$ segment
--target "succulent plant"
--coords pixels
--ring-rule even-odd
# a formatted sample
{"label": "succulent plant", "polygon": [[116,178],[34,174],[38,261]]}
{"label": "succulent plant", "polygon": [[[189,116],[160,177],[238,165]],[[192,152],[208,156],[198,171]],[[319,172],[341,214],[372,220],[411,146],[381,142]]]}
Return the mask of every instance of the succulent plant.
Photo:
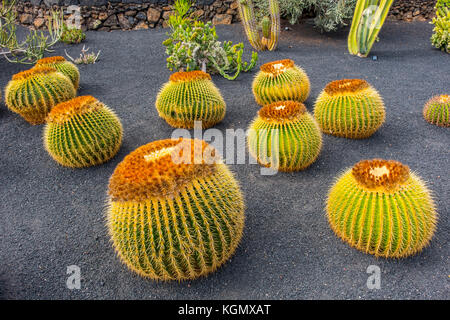
{"label": "succulent plant", "polygon": [[79,87],[80,74],[77,66],[72,63],[61,56],[55,56],[53,57],[49,57],[41,59],[36,62],[36,66],[42,67],[43,66],[48,67],[52,67],[59,71],[68,77],[72,82],[75,88],[78,89]]}
{"label": "succulent plant", "polygon": [[412,255],[422,250],[430,241],[434,233],[437,220],[437,214],[432,197],[424,182],[414,173],[409,171],[409,167],[397,161],[389,160],[374,159],[360,161],[353,168],[346,171],[339,177],[329,192],[326,208],[329,222],[335,233],[343,240],[359,250],[381,257],[399,258]]}
{"label": "succulent plant", "polygon": [[270,104],[265,106],[259,110],[258,115],[251,124],[248,133],[248,145],[250,154],[263,166],[270,167],[282,171],[294,171],[304,169],[313,163],[317,158],[320,152],[322,144],[322,138],[320,129],[312,116],[306,110],[305,106],[301,103],[290,101],[283,101]]}
{"label": "succulent plant", "polygon": [[177,72],[171,75],[169,81],[163,86],[158,95],[156,101],[156,108],[160,116],[169,124],[174,127],[181,128],[194,128],[194,121],[201,121],[203,128],[208,128],[218,123],[224,118],[226,110],[226,105],[219,90],[213,83],[209,74],[201,71],[191,71],[187,72]]}
{"label": "succulent plant", "polygon": [[39,124],[44,123],[47,115],[50,111],[52,107],[59,103],[72,99],[76,96],[76,90],[69,78],[54,68],[50,67],[35,67],[30,70],[24,71],[14,75],[5,90],[5,101],[8,108],[14,112],[18,113],[27,121],[32,124]]}
{"label": "succulent plant", "polygon": [[259,71],[255,77],[252,86],[253,93],[258,104],[264,105],[279,101],[294,100],[292,101],[304,102],[308,97],[310,90],[310,84],[309,79],[304,70],[294,64],[294,61],[287,59],[267,63],[261,66]]}
{"label": "succulent plant", "polygon": [[81,29],[64,24],[62,28],[61,39],[59,40],[67,44],[76,44],[80,43],[85,40],[86,36],[86,35],[82,29]]}
{"label": "succulent plant", "polygon": [[240,188],[233,175],[222,161],[216,158],[215,150],[204,141],[179,138],[155,141],[139,148],[131,153],[118,165],[110,179],[107,224],[115,248],[121,260],[132,270],[142,276],[157,280],[184,280],[197,278],[211,273],[228,260],[234,252],[242,236],[244,221],[244,203]]}
{"label": "succulent plant", "polygon": [[66,102],[60,103],[52,109],[47,118],[47,122],[44,131],[44,144],[46,149],[53,159],[63,166],[74,167],[86,167],[100,164],[109,160],[118,152],[122,141],[122,126],[120,120],[112,110],[92,96],[80,96]]}
{"label": "succulent plant", "polygon": [[430,23],[434,24],[433,34],[431,38],[431,42],[433,46],[447,53],[450,53],[450,0],[437,0],[435,8],[435,16]]}
{"label": "succulent plant", "polygon": [[358,79],[344,79],[330,82],[320,94],[317,99],[315,104],[314,113],[316,119],[323,132],[340,137],[359,139],[366,138],[370,136],[379,129],[385,119],[385,112],[383,100],[377,91],[368,83],[364,80]]}
{"label": "succulent plant", "polygon": [[426,120],[431,123],[439,126],[450,127],[450,95],[439,95],[430,99],[425,105],[423,111],[423,115]]}

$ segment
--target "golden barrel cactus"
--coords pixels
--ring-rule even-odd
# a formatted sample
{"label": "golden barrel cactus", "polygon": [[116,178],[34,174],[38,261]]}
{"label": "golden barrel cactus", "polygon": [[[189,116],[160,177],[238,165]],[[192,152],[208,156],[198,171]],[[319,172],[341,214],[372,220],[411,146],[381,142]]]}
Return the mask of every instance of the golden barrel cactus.
{"label": "golden barrel cactus", "polygon": [[8,84],[5,90],[5,99],[7,107],[14,112],[18,113],[28,122],[32,124],[43,124],[47,115],[56,104],[72,99],[76,96],[76,91],[70,79],[52,67],[35,67],[29,70],[21,72],[13,76],[11,81]]}
{"label": "golden barrel cactus", "polygon": [[322,145],[322,135],[316,122],[312,116],[306,110],[305,106],[301,103],[293,101],[282,101],[267,105],[260,109],[257,116],[249,127],[248,134],[248,144],[249,152],[261,165],[282,171],[295,171],[304,169],[313,163],[319,155]]}
{"label": "golden barrel cactus", "polygon": [[434,124],[439,126],[448,127],[450,126],[450,95],[439,95],[430,99],[425,105],[423,109],[423,116],[429,123]]}
{"label": "golden barrel cactus", "polygon": [[391,160],[374,159],[359,162],[353,168],[346,171],[339,177],[329,192],[326,208],[328,219],[332,229],[343,240],[359,250],[377,256],[389,258],[399,258],[412,255],[422,250],[430,241],[434,233],[438,217],[432,197],[424,182],[405,165],[399,162]]}
{"label": "golden barrel cactus", "polygon": [[226,105],[219,90],[213,83],[209,74],[201,71],[191,71],[187,72],[177,72],[171,75],[169,81],[163,86],[158,95],[156,101],[156,108],[160,116],[170,125],[177,128],[194,128],[194,121],[202,121],[202,128],[208,128],[218,123],[224,118],[226,110]]}
{"label": "golden barrel cactus", "polygon": [[215,156],[216,150],[203,141],[179,138],[156,141],[143,146],[130,153],[117,167],[110,179],[107,221],[108,228],[115,248],[121,260],[132,270],[142,276],[157,280],[181,280],[194,279],[211,273],[228,260],[234,252],[242,236],[244,221],[244,203],[240,188],[233,175],[222,161]]}
{"label": "golden barrel cactus", "polygon": [[300,102],[304,102],[310,94],[310,81],[305,71],[300,67],[295,65],[294,61],[289,59],[285,59],[267,63],[261,66],[259,71],[253,80],[252,89],[256,102],[261,105],[265,105],[280,101],[285,101],[290,100]]}
{"label": "golden barrel cactus", "polygon": [[340,137],[358,139],[367,138],[377,131],[383,123],[385,119],[385,110],[383,100],[379,94],[369,83],[364,80],[358,79],[343,79],[330,82],[320,94],[315,102],[314,115],[319,125],[324,133]]}
{"label": "golden barrel cactus", "polygon": [[122,126],[120,120],[112,110],[92,96],[80,96],[66,102],[60,103],[52,109],[48,116],[44,131],[44,144],[46,149],[53,159],[63,166],[72,167],[86,167],[100,164],[105,162],[114,157],[120,148],[122,140]]}
{"label": "golden barrel cactus", "polygon": [[49,57],[41,59],[36,62],[36,67],[52,67],[59,71],[68,77],[72,82],[76,90],[79,88],[80,74],[78,69],[76,65],[71,62],[66,60],[63,56],[55,56],[53,57]]}

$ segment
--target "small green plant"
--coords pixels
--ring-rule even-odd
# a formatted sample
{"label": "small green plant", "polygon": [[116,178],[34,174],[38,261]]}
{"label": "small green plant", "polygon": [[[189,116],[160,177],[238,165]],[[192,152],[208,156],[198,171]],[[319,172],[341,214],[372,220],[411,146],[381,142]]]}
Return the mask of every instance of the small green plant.
{"label": "small green plant", "polygon": [[266,49],[270,51],[275,50],[277,46],[280,32],[280,12],[278,0],[268,0],[269,6],[270,17],[266,15],[258,22],[255,13],[255,9],[251,0],[237,0],[240,15],[248,40],[255,50],[262,51]]}
{"label": "small green plant", "polygon": [[215,29],[210,22],[206,23],[199,21],[189,13],[192,3],[187,0],[177,0],[174,5],[174,13],[169,19],[168,23],[172,32],[168,34],[169,38],[162,43],[166,46],[167,62],[167,66],[170,71],[189,71],[200,70],[211,74],[218,73],[227,79],[232,80],[236,79],[241,72],[246,72],[250,70],[255,66],[258,57],[256,52],[252,52],[252,57],[249,63],[243,61],[242,59],[244,45],[241,43],[233,45],[231,41],[219,42]]}
{"label": "small green plant", "polygon": [[425,105],[423,109],[423,115],[426,120],[430,123],[440,126],[446,127],[450,127],[450,95],[443,94],[436,96],[432,97]]}
{"label": "small green plant", "polygon": [[74,58],[69,55],[65,49],[65,52],[66,56],[74,63],[78,65],[79,64],[94,64],[97,62],[101,52],[101,50],[100,50],[96,53],[93,52],[89,53],[87,52],[91,49],[84,46],[83,47],[79,56],[78,58]]}
{"label": "small green plant", "polygon": [[435,7],[436,12],[436,16],[431,23],[434,24],[433,34],[431,40],[432,45],[441,50],[445,52],[450,53],[450,0],[438,0]]}
{"label": "small green plant", "polygon": [[60,40],[61,41],[67,44],[76,44],[80,43],[85,40],[86,36],[86,35],[81,29],[74,27],[72,27],[68,26],[64,23]]}
{"label": "small green plant", "polygon": [[17,15],[14,9],[15,0],[10,1],[6,0],[2,0],[0,8],[0,56],[4,57],[10,62],[25,64],[33,64],[44,56],[45,52],[52,52],[51,47],[59,41],[62,33],[63,17],[62,12],[52,11],[47,23],[48,31],[48,36],[41,31],[30,31],[25,40],[21,42],[17,39],[16,30],[16,21]]}
{"label": "small green plant", "polygon": [[356,6],[350,31],[348,37],[348,49],[350,54],[359,56],[360,57],[367,57],[383,25],[390,8],[394,0],[358,0]]}

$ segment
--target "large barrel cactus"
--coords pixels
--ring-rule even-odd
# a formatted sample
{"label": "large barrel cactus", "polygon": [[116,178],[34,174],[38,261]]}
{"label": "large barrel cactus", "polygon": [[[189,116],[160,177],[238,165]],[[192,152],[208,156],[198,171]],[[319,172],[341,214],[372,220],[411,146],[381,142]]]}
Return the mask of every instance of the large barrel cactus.
{"label": "large barrel cactus", "polygon": [[202,121],[202,128],[208,128],[218,123],[224,118],[226,110],[226,105],[219,90],[213,83],[209,74],[201,71],[191,71],[187,72],[177,72],[171,75],[169,81],[163,86],[158,95],[156,101],[156,108],[160,116],[170,125],[177,128],[194,128],[194,121]]}
{"label": "large barrel cactus", "polygon": [[29,70],[21,72],[13,76],[11,81],[8,84],[5,90],[5,98],[7,107],[14,112],[18,113],[28,122],[32,124],[43,124],[47,115],[56,104],[72,99],[76,96],[76,90],[69,78],[54,68],[50,67],[35,67]]}
{"label": "large barrel cactus", "polygon": [[352,168],[344,172],[330,190],[326,207],[329,223],[336,234],[343,240],[359,250],[376,256],[398,258],[409,256],[421,251],[430,241],[434,233],[437,220],[437,215],[432,197],[424,182],[406,166],[396,161],[375,159],[361,161]]}
{"label": "large barrel cactus", "polygon": [[307,98],[310,92],[310,82],[308,77],[304,70],[298,66],[295,65],[293,60],[286,59],[284,60],[275,61],[264,64],[260,68],[260,70],[255,77],[252,86],[253,93],[257,103],[261,105],[265,105],[279,101],[293,100],[292,101],[304,102]]}
{"label": "large barrel cactus", "polygon": [[96,165],[106,162],[114,156],[119,150],[122,140],[122,126],[120,120],[112,110],[92,96],[80,96],[66,102],[59,104],[52,109],[47,118],[47,122],[44,131],[44,144],[46,149],[55,161],[64,166],[73,167],[84,167]]}
{"label": "large barrel cactus", "polygon": [[425,105],[423,109],[423,115],[426,120],[431,123],[439,126],[448,127],[450,126],[450,95],[439,95],[430,99]]}
{"label": "large barrel cactus", "polygon": [[314,113],[316,120],[324,133],[342,137],[358,139],[366,138],[375,133],[385,120],[385,112],[383,100],[377,91],[368,83],[364,80],[358,79],[343,79],[330,82],[320,94],[317,99],[315,104]]}
{"label": "large barrel cactus", "polygon": [[226,262],[234,252],[241,238],[244,224],[244,204],[239,185],[227,167],[217,156],[214,149],[204,141],[187,139],[169,139],[150,143],[137,149],[131,153],[118,165],[110,179],[107,221],[108,228],[115,248],[121,260],[132,270],[142,276],[158,280],[181,280],[192,279],[209,274]]}
{"label": "large barrel cactus", "polygon": [[68,77],[72,82],[76,90],[79,88],[80,74],[78,69],[76,65],[67,60],[61,56],[55,56],[53,57],[49,57],[41,59],[36,62],[36,66],[40,67],[44,66],[47,67],[53,67]]}
{"label": "large barrel cactus", "polygon": [[294,171],[304,169],[313,163],[317,158],[320,152],[322,144],[322,139],[320,130],[315,120],[306,110],[305,106],[301,103],[290,101],[283,101],[267,105],[260,109],[257,116],[250,126],[248,133],[248,145],[250,154],[262,165],[282,171]]}

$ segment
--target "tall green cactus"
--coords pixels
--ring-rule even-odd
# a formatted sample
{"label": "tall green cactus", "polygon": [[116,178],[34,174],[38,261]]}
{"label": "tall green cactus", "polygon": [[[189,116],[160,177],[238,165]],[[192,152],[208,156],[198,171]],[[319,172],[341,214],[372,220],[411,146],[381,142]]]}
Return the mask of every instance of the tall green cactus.
{"label": "tall green cactus", "polygon": [[389,10],[394,0],[358,0],[354,13],[352,24],[348,38],[348,49],[350,54],[359,56],[360,57],[367,57],[372,47],[385,20]]}
{"label": "tall green cactus", "polygon": [[254,7],[251,0],[238,0],[238,6],[241,19],[249,41],[255,50],[262,51],[267,50],[271,51],[276,49],[278,42],[280,31],[280,12],[278,0],[269,0],[269,6],[270,18],[265,16],[259,24],[256,20]]}

